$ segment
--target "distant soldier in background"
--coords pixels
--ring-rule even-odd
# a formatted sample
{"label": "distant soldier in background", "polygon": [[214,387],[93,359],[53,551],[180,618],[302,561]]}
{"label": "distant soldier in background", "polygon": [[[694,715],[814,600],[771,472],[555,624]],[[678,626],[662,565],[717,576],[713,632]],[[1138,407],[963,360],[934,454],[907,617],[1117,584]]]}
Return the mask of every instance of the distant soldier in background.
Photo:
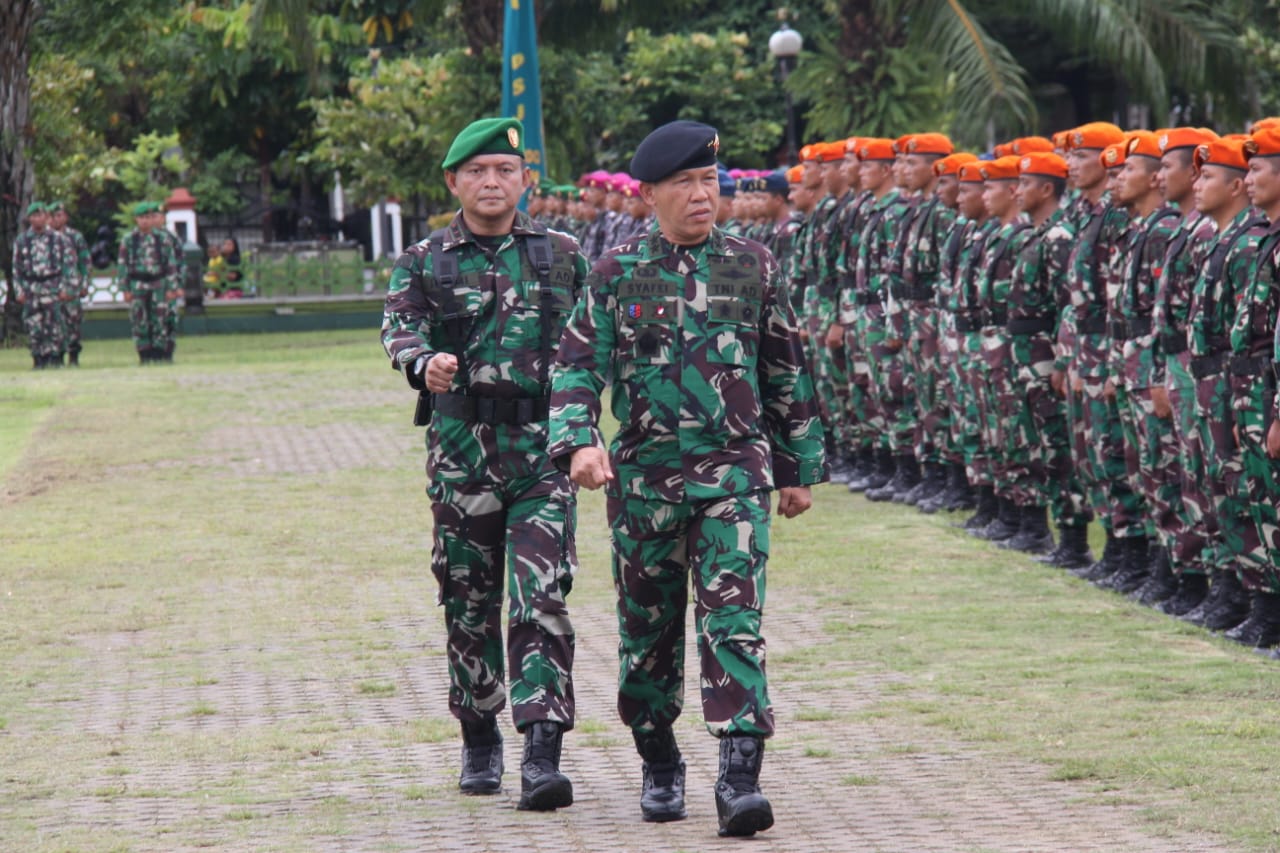
{"label": "distant soldier in background", "polygon": [[89,295],[91,260],[90,251],[87,241],[81,232],[68,226],[68,216],[62,201],[54,201],[48,205],[51,229],[70,240],[75,254],[77,275],[65,281],[66,291],[62,302],[65,332],[65,349],[68,365],[79,366],[79,355],[82,349],[81,334],[84,312],[82,300]]}
{"label": "distant soldier in background", "polygon": [[133,341],[142,365],[172,361],[175,343],[173,336],[176,328],[176,304],[181,291],[181,262],[173,235],[167,236],[157,217],[159,206],[154,202],[139,202],[133,209],[136,226],[121,241],[118,253],[118,280],[126,301],[130,306],[130,318]]}
{"label": "distant soldier in background", "polygon": [[22,307],[23,320],[33,360],[33,369],[62,367],[65,344],[65,314],[62,306],[67,297],[69,281],[75,280],[77,273],[75,250],[70,241],[50,228],[48,212],[44,203],[34,201],[26,208],[29,227],[15,241],[13,251],[13,266],[17,298]]}

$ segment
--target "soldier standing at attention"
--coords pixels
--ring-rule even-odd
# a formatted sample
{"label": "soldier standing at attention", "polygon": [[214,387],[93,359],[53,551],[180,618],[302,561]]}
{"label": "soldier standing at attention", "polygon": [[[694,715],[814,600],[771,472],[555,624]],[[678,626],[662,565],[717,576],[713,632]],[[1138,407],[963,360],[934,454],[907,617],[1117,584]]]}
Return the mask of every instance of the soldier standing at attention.
{"label": "soldier standing at attention", "polygon": [[12,263],[17,299],[22,305],[22,316],[33,360],[33,369],[57,368],[62,366],[64,316],[61,305],[65,295],[65,283],[75,276],[75,254],[68,241],[48,226],[49,219],[45,204],[35,201],[26,210],[29,226],[14,242]]}
{"label": "soldier standing at attention", "polygon": [[[575,482],[587,488],[606,487],[620,632],[619,711],[643,759],[642,816],[652,822],[684,819],[684,765],[671,727],[682,711],[685,612],[690,579],[694,588],[703,716],[711,733],[720,738],[720,761],[715,793],[721,835],[748,836],[773,825],[772,809],[758,786],[764,742],[775,730],[765,673],[765,643],[761,633],[771,516],[770,490],[780,490],[778,513],[790,519],[810,508],[810,486],[826,478],[822,427],[778,265],[765,247],[716,229],[718,133],[706,124],[680,120],[654,130],[638,147],[630,168],[657,214],[658,229],[611,251],[593,268],[585,298],[577,306],[563,340],[553,384],[550,453],[568,467]],[[607,452],[598,425],[605,382],[609,376],[619,432]]]}
{"label": "soldier standing at attention", "polygon": [[134,207],[136,227],[121,242],[118,255],[119,277],[125,300],[129,303],[133,340],[142,364],[173,360],[172,326],[169,320],[169,306],[175,303],[180,285],[180,263],[172,242],[156,231],[155,202],[141,202]]}
{"label": "soldier standing at attention", "polygon": [[444,608],[450,678],[449,707],[461,724],[463,744],[459,789],[472,795],[498,792],[503,771],[502,740],[497,717],[507,703],[501,623],[506,583],[512,718],[525,739],[518,809],[544,811],[572,805],[573,784],[559,769],[563,734],[574,725],[573,661],[574,635],[565,604],[576,567],[576,493],[567,473],[554,467],[546,451],[550,362],[588,269],[578,244],[568,235],[540,227],[515,207],[532,178],[523,160],[523,127],[517,119],[488,118],[475,121],[454,138],[443,164],[446,183],[462,207],[449,225],[407,250],[395,264],[385,305],[382,338],[388,356],[422,397],[416,423],[427,426],[428,488],[434,522],[432,566]]}
{"label": "soldier standing at attention", "polygon": [[84,313],[82,299],[88,296],[90,264],[90,249],[82,232],[68,226],[68,216],[61,200],[48,204],[51,229],[70,240],[76,260],[76,275],[67,279],[64,283],[66,287],[62,304],[65,330],[65,348],[69,366],[78,366],[81,349],[81,330]]}

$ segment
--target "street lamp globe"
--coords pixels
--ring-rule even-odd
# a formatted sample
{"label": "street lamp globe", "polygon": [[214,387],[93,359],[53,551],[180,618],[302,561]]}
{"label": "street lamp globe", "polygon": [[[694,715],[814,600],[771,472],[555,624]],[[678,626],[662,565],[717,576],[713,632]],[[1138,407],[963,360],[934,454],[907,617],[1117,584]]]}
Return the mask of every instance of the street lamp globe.
{"label": "street lamp globe", "polygon": [[784,22],[777,31],[772,34],[767,45],[771,54],[783,64],[788,60],[793,60],[801,51],[803,44],[803,38],[799,33]]}

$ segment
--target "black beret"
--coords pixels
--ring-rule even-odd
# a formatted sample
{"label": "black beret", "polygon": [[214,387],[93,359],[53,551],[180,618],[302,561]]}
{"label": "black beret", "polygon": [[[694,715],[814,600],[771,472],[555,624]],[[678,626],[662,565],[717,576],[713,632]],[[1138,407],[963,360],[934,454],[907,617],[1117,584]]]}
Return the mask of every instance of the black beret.
{"label": "black beret", "polygon": [[768,174],[762,181],[764,191],[777,195],[788,196],[790,188],[784,171],[776,171]]}
{"label": "black beret", "polygon": [[718,132],[711,126],[693,121],[679,120],[662,126],[651,132],[639,145],[630,165],[630,175],[637,180],[650,183],[655,183],[678,171],[716,165],[719,148]]}

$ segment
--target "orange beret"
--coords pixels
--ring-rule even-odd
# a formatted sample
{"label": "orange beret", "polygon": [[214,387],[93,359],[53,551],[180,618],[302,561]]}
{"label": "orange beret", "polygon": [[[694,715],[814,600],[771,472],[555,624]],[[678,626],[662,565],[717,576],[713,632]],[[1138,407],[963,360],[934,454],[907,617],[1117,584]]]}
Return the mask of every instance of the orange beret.
{"label": "orange beret", "polygon": [[1021,156],[1019,164],[1019,174],[1024,175],[1032,175],[1065,179],[1068,175],[1068,167],[1065,159],[1056,153],[1043,151],[1034,151]]}
{"label": "orange beret", "polygon": [[1105,168],[1110,169],[1122,167],[1126,159],[1126,142],[1122,141],[1107,146],[1102,150],[1099,156],[1099,161]]}
{"label": "orange beret", "polygon": [[997,160],[999,158],[1011,155],[1013,143],[1011,142],[1006,142],[1004,143],[996,144],[991,151]]}
{"label": "orange beret", "polygon": [[1280,121],[1275,124],[1256,129],[1249,139],[1244,144],[1243,150],[1246,160],[1251,159],[1256,156],[1268,157],[1275,156],[1280,156]]}
{"label": "orange beret", "polygon": [[1197,147],[1193,158],[1196,168],[1200,168],[1205,165],[1212,165],[1244,171],[1248,168],[1244,153],[1244,141],[1227,138],[1223,138],[1202,144]]}
{"label": "orange beret", "polygon": [[891,141],[895,154],[903,154],[907,153],[907,145],[912,138],[914,134],[909,134],[898,137],[896,140]]}
{"label": "orange beret", "polygon": [[1069,132],[1068,137],[1068,148],[1097,149],[1105,149],[1107,146],[1123,142],[1125,137],[1124,132],[1116,125],[1106,122],[1091,122],[1080,126]]}
{"label": "orange beret", "polygon": [[1158,138],[1155,133],[1145,130],[1132,131],[1125,145],[1126,156],[1144,156],[1159,160],[1163,154],[1158,143]]}
{"label": "orange beret", "polygon": [[857,137],[850,137],[845,140],[844,147],[846,153],[856,153],[858,145],[861,141],[861,138]]}
{"label": "orange beret", "polygon": [[980,168],[983,179],[988,181],[1009,180],[1016,180],[1019,175],[1020,158],[1015,155],[1008,155],[983,163]]}
{"label": "orange beret", "polygon": [[894,142],[888,139],[876,138],[861,139],[858,151],[858,157],[860,161],[877,160],[893,160],[895,156]]}
{"label": "orange beret", "polygon": [[810,144],[802,147],[799,153],[799,157],[802,162],[819,160],[816,148],[816,144]]}
{"label": "orange beret", "polygon": [[987,161],[975,161],[961,165],[958,174],[960,183],[980,183],[984,180],[980,169]]}
{"label": "orange beret", "polygon": [[803,166],[799,165],[795,165],[787,169],[786,174],[786,178],[789,184],[796,184],[802,182]]}
{"label": "orange beret", "polygon": [[941,158],[933,163],[933,171],[936,176],[957,175],[963,165],[977,161],[977,156],[967,152],[957,152]]}
{"label": "orange beret", "polygon": [[1280,127],[1280,117],[1265,117],[1254,121],[1250,128],[1250,135],[1256,134],[1260,130],[1271,128]]}
{"label": "orange beret", "polygon": [[1188,127],[1176,127],[1160,132],[1157,136],[1157,144],[1162,153],[1183,148],[1193,148],[1218,138],[1216,133],[1207,129]]}
{"label": "orange beret", "polygon": [[1016,139],[1011,144],[1013,154],[1022,155],[1034,152],[1049,152],[1053,151],[1055,147],[1054,142],[1044,137],[1038,136],[1033,136]]}
{"label": "orange beret", "polygon": [[954,146],[950,139],[943,134],[930,132],[913,135],[906,142],[905,154],[922,154],[949,155],[954,152]]}
{"label": "orange beret", "polygon": [[1052,140],[1055,150],[1065,151],[1069,149],[1069,131],[1060,131],[1053,134]]}
{"label": "orange beret", "polygon": [[845,143],[842,139],[841,141],[816,143],[814,147],[817,151],[817,159],[823,162],[831,162],[843,159],[845,151]]}

